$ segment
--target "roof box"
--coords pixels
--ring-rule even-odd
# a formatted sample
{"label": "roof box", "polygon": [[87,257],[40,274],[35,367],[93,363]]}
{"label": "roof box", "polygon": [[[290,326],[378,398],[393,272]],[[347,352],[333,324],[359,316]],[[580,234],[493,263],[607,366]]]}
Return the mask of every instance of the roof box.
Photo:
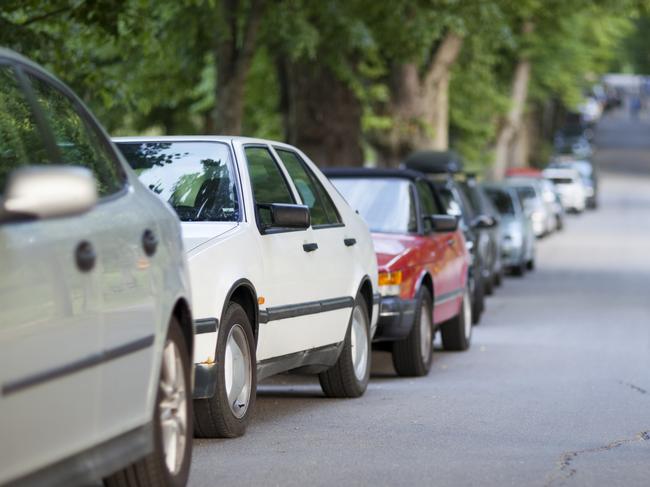
{"label": "roof box", "polygon": [[448,173],[453,174],[462,172],[463,166],[460,156],[455,151],[439,151],[425,150],[415,152],[406,157],[402,165],[406,168],[419,171],[423,173],[432,174],[437,174]]}

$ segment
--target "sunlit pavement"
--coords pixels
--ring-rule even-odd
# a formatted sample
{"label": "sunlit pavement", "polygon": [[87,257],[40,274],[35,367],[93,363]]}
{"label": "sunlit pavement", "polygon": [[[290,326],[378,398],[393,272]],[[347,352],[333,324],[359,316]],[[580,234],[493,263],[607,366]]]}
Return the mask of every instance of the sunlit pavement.
{"label": "sunlit pavement", "polygon": [[396,378],[387,354],[375,353],[372,381],[365,396],[357,400],[325,400],[314,377],[282,376],[260,386],[256,415],[245,437],[233,440],[195,440],[191,486],[236,485],[558,485],[650,485],[650,116],[637,123],[620,112],[600,122],[597,159],[603,168],[601,209],[569,220],[565,231],[538,243],[537,270],[523,278],[509,278],[487,304],[487,314],[474,332],[472,349],[464,353],[436,352],[432,374],[422,379]]}

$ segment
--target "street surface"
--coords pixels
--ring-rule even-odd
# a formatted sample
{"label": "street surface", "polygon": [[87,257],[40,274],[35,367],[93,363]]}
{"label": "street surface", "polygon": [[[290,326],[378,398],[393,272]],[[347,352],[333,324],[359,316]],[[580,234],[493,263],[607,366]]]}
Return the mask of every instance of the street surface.
{"label": "street surface", "polygon": [[366,396],[356,400],[324,399],[316,378],[283,375],[259,386],[256,413],[245,437],[232,440],[195,440],[190,486],[239,485],[295,485],[578,486],[650,486],[650,117],[642,122],[629,121],[626,113],[617,113],[602,120],[597,133],[597,160],[601,167],[601,207],[596,211],[568,219],[565,231],[538,242],[537,270],[523,278],[508,278],[487,303],[487,311],[480,325],[474,328],[472,349],[463,353],[446,353],[437,348],[430,376],[418,379],[396,378],[388,354],[375,352],[372,378]]}

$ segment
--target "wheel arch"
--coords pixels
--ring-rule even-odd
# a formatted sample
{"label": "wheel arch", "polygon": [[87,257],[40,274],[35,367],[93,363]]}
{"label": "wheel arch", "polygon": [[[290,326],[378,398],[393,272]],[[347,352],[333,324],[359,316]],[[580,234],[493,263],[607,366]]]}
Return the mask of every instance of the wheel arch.
{"label": "wheel arch", "polygon": [[370,278],[368,275],[364,275],[359,286],[355,297],[360,294],[363,296],[366,302],[367,309],[370,322],[372,323],[373,301],[374,298],[373,293],[372,283]]}
{"label": "wheel arch", "polygon": [[242,306],[247,314],[253,329],[253,333],[256,344],[258,339],[259,325],[259,308],[257,292],[253,284],[247,279],[243,278],[238,280],[232,285],[225,298],[222,313],[221,322],[223,322],[228,303],[235,302]]}
{"label": "wheel arch", "polygon": [[187,347],[189,357],[193,357],[194,347],[194,324],[191,309],[189,304],[185,298],[179,298],[175,304],[172,313],[173,317],[177,320],[181,328]]}
{"label": "wheel arch", "polygon": [[418,279],[415,289],[416,294],[424,287],[428,289],[433,302],[435,305],[435,291],[433,278],[429,272],[425,270],[422,274]]}

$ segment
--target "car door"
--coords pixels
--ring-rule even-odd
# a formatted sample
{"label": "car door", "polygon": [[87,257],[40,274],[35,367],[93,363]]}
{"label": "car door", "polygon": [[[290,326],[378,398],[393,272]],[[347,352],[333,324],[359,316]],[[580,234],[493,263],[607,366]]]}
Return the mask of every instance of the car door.
{"label": "car door", "polygon": [[[434,280],[434,319],[436,323],[449,318],[455,314],[457,298],[461,297],[459,291],[461,287],[460,278],[463,263],[461,255],[463,242],[458,240],[456,232],[437,233],[432,230],[430,221],[423,219],[423,231],[432,242],[432,254],[428,257],[427,266],[432,272]],[[442,213],[441,209],[437,208],[431,188],[424,180],[418,180],[416,184],[420,208],[422,216]]]}
{"label": "car door", "polygon": [[297,152],[285,147],[275,146],[274,149],[285,168],[298,193],[301,203],[309,207],[314,240],[318,248],[314,252],[312,265],[308,270],[307,282],[314,287],[315,293],[325,305],[319,315],[312,317],[311,327],[318,335],[323,344],[341,342],[346,333],[356,288],[360,283],[353,283],[355,276],[352,271],[357,254],[356,235],[351,234],[349,229],[343,222],[340,215],[326,189],[304,159]]}
{"label": "car door", "polygon": [[[39,468],[90,447],[97,443],[98,391],[101,380],[100,369],[95,366],[102,353],[101,291],[98,272],[85,266],[85,242],[92,241],[95,213],[91,211],[83,215],[39,221],[0,221],[0,404],[0,481]],[[0,193],[11,171],[21,166],[57,164],[61,162],[50,133],[40,117],[22,74],[20,84],[13,68],[0,62]]]}
{"label": "car door", "polygon": [[310,268],[316,266],[316,253],[312,228],[302,229],[270,228],[271,222],[270,203],[296,204],[297,200],[287,176],[267,144],[245,144],[242,149],[247,166],[255,209],[255,217],[259,233],[258,243],[263,265],[263,282],[255,283],[260,301],[260,322],[257,355],[258,362],[321,346],[318,336],[313,333],[313,315],[319,310],[317,289],[310,281]]}
{"label": "car door", "polygon": [[102,323],[102,361],[100,365],[97,430],[100,438],[109,438],[141,425],[148,420],[152,410],[151,403],[155,394],[151,389],[154,362],[153,347],[156,331],[164,317],[156,316],[155,291],[152,280],[152,273],[156,268],[156,256],[158,232],[155,220],[148,210],[148,200],[130,186],[124,170],[111,144],[88,112],[65,88],[46,81],[36,73],[27,73],[34,95],[49,126],[63,164],[84,166],[92,170],[97,181],[100,202],[92,212],[85,227],[90,233],[85,242],[88,248],[97,257],[93,273],[97,277],[101,296],[100,322]]}

